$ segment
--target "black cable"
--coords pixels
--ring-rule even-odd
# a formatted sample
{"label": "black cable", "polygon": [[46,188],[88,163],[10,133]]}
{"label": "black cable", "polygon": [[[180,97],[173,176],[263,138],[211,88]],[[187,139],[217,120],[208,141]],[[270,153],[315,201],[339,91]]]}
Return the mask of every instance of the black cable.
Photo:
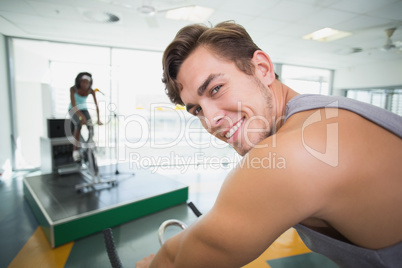
{"label": "black cable", "polygon": [[188,205],[190,208],[194,213],[197,217],[200,217],[202,214],[191,201],[190,203],[189,201]]}
{"label": "black cable", "polygon": [[113,268],[123,268],[120,259],[116,250],[112,232],[111,228],[110,228],[103,230],[104,238],[106,246],[106,248],[110,262]]}

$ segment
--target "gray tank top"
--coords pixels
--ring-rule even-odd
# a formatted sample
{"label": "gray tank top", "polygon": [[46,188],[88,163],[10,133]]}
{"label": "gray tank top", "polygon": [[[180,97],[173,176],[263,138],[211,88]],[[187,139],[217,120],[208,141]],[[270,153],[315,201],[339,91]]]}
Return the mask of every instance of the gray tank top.
{"label": "gray tank top", "polygon": [[[324,255],[333,261],[340,267],[361,268],[359,267],[370,268],[391,267],[402,268],[402,242],[392,246],[377,250],[365,249],[352,244],[335,239],[320,233],[300,224],[294,226],[303,241],[310,250]],[[289,101],[286,108],[285,121],[293,114],[303,111],[328,107],[338,108],[351,111],[369,120],[393,133],[402,139],[402,117],[378,107],[343,97],[334,96],[312,95],[298,95]]]}
{"label": "gray tank top", "polygon": [[396,114],[373,105],[368,104],[344,97],[336,96],[329,96],[310,94],[306,94],[304,95],[298,95],[290,100],[286,106],[285,117],[285,121],[292,115],[296,113],[308,110],[323,108],[327,107],[330,108],[338,108],[348,110],[357,114],[393,133],[402,139],[402,117]]}

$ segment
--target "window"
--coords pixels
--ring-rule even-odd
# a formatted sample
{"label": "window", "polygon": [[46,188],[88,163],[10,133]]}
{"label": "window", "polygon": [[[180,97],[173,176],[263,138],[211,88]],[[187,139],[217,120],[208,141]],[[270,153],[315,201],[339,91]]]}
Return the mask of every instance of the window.
{"label": "window", "polygon": [[[15,100],[13,104],[15,112],[13,120],[16,124],[14,136],[15,162],[13,166],[17,169],[40,167],[40,137],[47,137],[46,118],[66,118],[68,106],[70,102],[69,90],[79,72],[87,71],[93,75],[94,81],[93,88],[99,88],[104,94],[97,94],[101,120],[105,125],[95,127],[95,141],[98,147],[98,163],[107,164],[116,160],[130,162],[134,165],[143,166],[164,166],[175,165],[179,166],[207,164],[212,164],[217,167],[232,162],[237,162],[240,158],[233,148],[212,136],[202,127],[198,119],[188,114],[183,108],[172,105],[166,95],[161,81],[162,71],[161,60],[163,51],[151,51],[70,44],[12,38],[15,63]],[[279,73],[283,82],[300,93],[331,94],[332,71],[322,69],[276,64]],[[88,97],[88,108],[93,118],[96,116],[91,97]],[[385,101],[377,97],[380,103]]]}
{"label": "window", "polygon": [[[99,164],[107,164],[116,160],[130,162],[134,165],[147,166],[187,165],[215,161],[219,165],[220,161],[226,163],[232,161],[237,155],[231,147],[214,138],[203,129],[200,122],[179,107],[172,105],[166,95],[161,81],[162,69],[161,62],[162,52],[90,46],[12,38],[15,63],[15,100],[13,104],[15,112],[13,120],[16,124],[14,136],[14,169],[28,169],[41,166],[40,137],[47,137],[47,118],[66,118],[70,99],[69,90],[79,72],[87,71],[93,75],[94,81],[93,88],[99,88],[105,95],[97,93],[101,120],[105,125],[95,127],[95,139]],[[87,106],[92,118],[96,118],[93,100],[89,97]]]}
{"label": "window", "polygon": [[282,82],[297,92],[301,94],[317,94],[328,95],[331,93],[331,89],[332,71],[323,69],[305,67],[288,65],[282,65],[281,76],[280,78]]}
{"label": "window", "polygon": [[366,89],[346,89],[346,97],[354,99],[374,105],[385,109],[395,113],[402,116],[402,86],[395,87],[389,87],[381,89],[368,88]]}
{"label": "window", "polygon": [[13,136],[15,153],[13,165],[15,169],[28,169],[40,166],[40,137],[47,137],[47,118],[66,118],[69,101],[69,90],[73,83],[78,72],[87,71],[93,74],[95,85],[102,85],[106,93],[109,88],[109,70],[110,52],[109,48],[67,44],[12,38],[14,57],[15,86],[14,91],[15,98],[14,111],[15,132]]}

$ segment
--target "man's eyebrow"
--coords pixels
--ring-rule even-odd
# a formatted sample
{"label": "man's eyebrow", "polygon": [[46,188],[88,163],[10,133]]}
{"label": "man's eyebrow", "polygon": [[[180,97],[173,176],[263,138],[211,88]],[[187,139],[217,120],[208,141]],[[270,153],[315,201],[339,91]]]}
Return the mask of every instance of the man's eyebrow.
{"label": "man's eyebrow", "polygon": [[[219,73],[217,74],[210,74],[205,80],[199,88],[198,87],[197,94],[200,96],[202,96],[208,87],[208,86],[211,82],[212,81],[216,78],[220,76],[223,76],[223,74]],[[191,112],[190,111],[195,105],[190,103],[185,105],[187,112]]]}
{"label": "man's eyebrow", "polygon": [[199,87],[197,92],[199,96],[202,96],[206,90],[211,81],[218,77],[224,75],[220,73],[218,74],[210,74],[200,87]]}
{"label": "man's eyebrow", "polygon": [[190,112],[190,109],[194,107],[195,105],[190,103],[185,105],[187,112],[191,113]]}

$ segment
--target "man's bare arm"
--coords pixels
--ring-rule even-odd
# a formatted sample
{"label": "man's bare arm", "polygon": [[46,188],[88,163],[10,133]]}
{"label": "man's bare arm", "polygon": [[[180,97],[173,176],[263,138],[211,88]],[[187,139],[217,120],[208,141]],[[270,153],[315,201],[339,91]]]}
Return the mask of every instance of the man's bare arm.
{"label": "man's bare arm", "polygon": [[[289,169],[279,170],[258,167],[258,160],[254,160],[255,166],[251,167],[250,162],[241,164],[227,178],[212,209],[186,230],[169,240],[156,255],[150,267],[239,267],[250,262],[259,256],[281,234],[288,229],[316,212],[320,205],[301,185],[305,183],[291,178],[295,171],[289,173]],[[247,161],[262,158],[269,151],[265,150],[252,150]]]}

